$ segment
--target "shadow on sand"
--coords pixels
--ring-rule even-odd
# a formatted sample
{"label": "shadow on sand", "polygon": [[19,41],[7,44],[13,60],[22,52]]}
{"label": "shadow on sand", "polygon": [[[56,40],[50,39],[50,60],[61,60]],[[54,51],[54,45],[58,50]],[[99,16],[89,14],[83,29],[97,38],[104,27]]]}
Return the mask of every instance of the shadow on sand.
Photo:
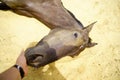
{"label": "shadow on sand", "polygon": [[39,69],[31,68],[30,66],[28,74],[23,80],[66,80],[64,77],[55,66],[55,63],[52,63],[48,65],[47,66],[38,68]]}

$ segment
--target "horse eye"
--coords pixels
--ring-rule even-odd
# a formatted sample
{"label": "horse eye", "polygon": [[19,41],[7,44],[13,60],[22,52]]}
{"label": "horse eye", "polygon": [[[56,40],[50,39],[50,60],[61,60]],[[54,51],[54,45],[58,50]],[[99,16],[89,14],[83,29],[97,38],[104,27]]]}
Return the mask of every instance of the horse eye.
{"label": "horse eye", "polygon": [[74,33],[74,37],[77,38],[78,36],[78,34],[76,33]]}

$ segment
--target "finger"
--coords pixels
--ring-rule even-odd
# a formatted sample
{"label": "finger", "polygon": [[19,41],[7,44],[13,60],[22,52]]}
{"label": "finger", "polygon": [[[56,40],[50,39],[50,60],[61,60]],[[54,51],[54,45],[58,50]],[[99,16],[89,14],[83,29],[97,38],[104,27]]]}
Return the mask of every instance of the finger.
{"label": "finger", "polygon": [[20,55],[20,56],[24,56],[24,54],[25,54],[23,49],[22,48]]}

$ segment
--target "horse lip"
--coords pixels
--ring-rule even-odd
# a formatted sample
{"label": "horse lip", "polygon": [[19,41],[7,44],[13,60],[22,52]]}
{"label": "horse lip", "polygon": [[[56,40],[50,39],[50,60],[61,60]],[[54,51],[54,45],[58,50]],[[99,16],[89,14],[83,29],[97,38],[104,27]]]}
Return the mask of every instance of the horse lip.
{"label": "horse lip", "polygon": [[30,52],[33,48],[34,47],[31,47],[25,50],[25,57],[27,58],[28,57]]}
{"label": "horse lip", "polygon": [[40,64],[41,63],[30,63],[27,65],[34,67],[34,68],[38,68]]}

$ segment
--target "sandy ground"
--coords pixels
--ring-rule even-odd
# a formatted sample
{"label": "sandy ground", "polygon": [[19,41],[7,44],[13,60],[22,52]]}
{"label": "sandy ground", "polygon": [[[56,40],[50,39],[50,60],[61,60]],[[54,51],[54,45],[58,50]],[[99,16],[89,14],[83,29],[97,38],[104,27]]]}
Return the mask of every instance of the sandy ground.
{"label": "sandy ground", "polygon": [[[44,67],[42,67],[38,69],[36,69],[29,67],[29,70],[28,75],[22,80],[120,80],[120,0],[62,0],[65,7],[74,13],[77,18],[86,26],[91,23],[95,21],[97,21],[97,22],[90,33],[90,37],[94,40],[93,41],[98,43],[98,45],[94,47],[85,49],[83,52],[74,58],[69,57],[65,57],[59,60]],[[22,49],[26,49],[32,42],[37,42],[44,36],[48,34],[49,30],[47,27],[46,27],[41,23],[35,19],[22,16],[21,16],[9,11],[0,11],[0,72],[2,72],[13,65],[15,62],[19,54]]]}

